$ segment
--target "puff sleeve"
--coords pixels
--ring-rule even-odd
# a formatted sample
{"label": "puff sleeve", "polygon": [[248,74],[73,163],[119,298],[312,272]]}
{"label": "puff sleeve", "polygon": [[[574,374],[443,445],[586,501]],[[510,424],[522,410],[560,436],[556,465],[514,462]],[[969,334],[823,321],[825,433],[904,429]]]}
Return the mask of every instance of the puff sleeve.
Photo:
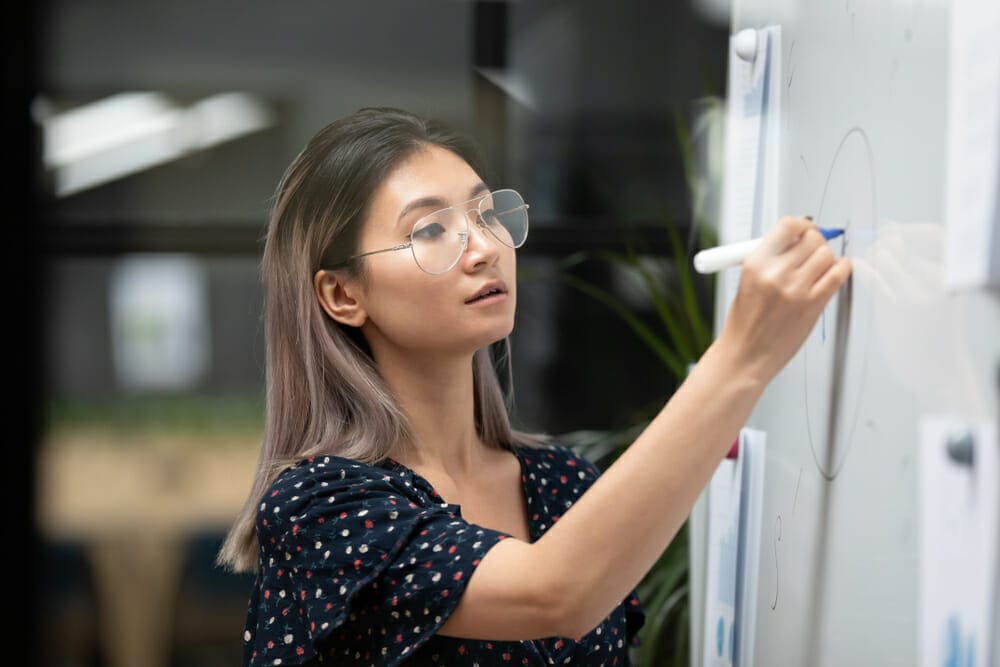
{"label": "puff sleeve", "polygon": [[283,472],[263,497],[256,517],[261,563],[244,638],[245,665],[299,665],[311,661],[348,665],[394,665],[406,659],[437,632],[456,606],[474,569],[489,549],[508,535],[467,523],[455,505],[432,502],[435,498],[416,492],[414,476],[331,456],[306,460]]}

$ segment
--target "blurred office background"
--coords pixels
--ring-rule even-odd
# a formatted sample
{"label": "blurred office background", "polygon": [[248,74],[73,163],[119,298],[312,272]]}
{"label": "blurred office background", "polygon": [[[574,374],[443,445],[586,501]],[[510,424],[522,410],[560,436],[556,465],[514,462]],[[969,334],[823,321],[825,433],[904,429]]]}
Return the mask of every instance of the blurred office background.
{"label": "blurred office background", "polygon": [[[633,232],[649,246],[653,276],[671,272],[666,222],[691,244],[693,199],[676,123],[697,130],[703,101],[723,94],[729,19],[727,2],[574,0],[307,0],[293,3],[93,0],[51,0],[22,8],[6,25],[4,113],[9,169],[8,323],[14,364],[7,492],[13,512],[7,552],[14,559],[15,606],[23,602],[31,629],[18,640],[26,663],[57,667],[169,667],[238,664],[249,579],[215,569],[214,552],[249,485],[262,420],[263,352],[258,264],[271,195],[285,166],[320,126],[363,105],[394,105],[441,118],[473,136],[485,150],[495,184],[519,189],[531,206],[531,234],[519,257],[519,313],[513,342],[515,421],[520,428],[552,433],[623,428],[668,396],[676,383],[653,352],[606,305],[557,279],[565,260],[577,253],[620,249]],[[655,320],[652,304],[609,264],[584,262],[573,267],[576,276],[613,293],[639,320]]]}

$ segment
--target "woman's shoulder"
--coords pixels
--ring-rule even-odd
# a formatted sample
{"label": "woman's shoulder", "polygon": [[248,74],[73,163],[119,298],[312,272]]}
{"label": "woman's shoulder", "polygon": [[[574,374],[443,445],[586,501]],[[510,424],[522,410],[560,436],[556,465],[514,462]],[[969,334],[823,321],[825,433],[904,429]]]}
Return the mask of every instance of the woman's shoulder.
{"label": "woman's shoulder", "polygon": [[374,499],[380,497],[405,499],[412,502],[423,500],[422,494],[410,476],[396,468],[366,463],[335,455],[319,455],[302,459],[288,465],[280,471],[266,490],[261,500],[261,507],[281,507],[286,511],[302,512],[308,505],[318,502],[330,504],[348,502],[359,498]]}
{"label": "woman's shoulder", "polygon": [[587,479],[591,481],[600,475],[600,470],[592,461],[571,447],[556,440],[550,440],[543,444],[530,447],[520,447],[515,450],[519,456],[529,468],[535,468],[550,474],[570,474],[581,479]]}
{"label": "woman's shoulder", "polygon": [[348,483],[372,480],[392,480],[392,471],[382,467],[335,455],[318,455],[301,459],[286,465],[277,475],[270,486],[270,490],[290,488],[300,489],[304,486],[319,484],[325,485],[342,480]]}

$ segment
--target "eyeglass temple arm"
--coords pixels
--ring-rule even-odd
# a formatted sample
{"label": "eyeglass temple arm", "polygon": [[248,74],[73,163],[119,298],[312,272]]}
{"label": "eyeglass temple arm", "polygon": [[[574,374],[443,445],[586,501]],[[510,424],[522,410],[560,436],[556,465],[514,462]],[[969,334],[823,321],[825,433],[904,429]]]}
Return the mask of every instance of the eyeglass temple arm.
{"label": "eyeglass temple arm", "polygon": [[381,253],[401,250],[409,248],[412,246],[412,242],[405,243],[390,247],[358,254],[347,258],[349,260]]}
{"label": "eyeglass temple arm", "polygon": [[502,211],[497,212],[497,215],[503,215],[517,211],[522,211],[528,209],[530,206],[526,203],[521,205],[520,205],[508,210]]}

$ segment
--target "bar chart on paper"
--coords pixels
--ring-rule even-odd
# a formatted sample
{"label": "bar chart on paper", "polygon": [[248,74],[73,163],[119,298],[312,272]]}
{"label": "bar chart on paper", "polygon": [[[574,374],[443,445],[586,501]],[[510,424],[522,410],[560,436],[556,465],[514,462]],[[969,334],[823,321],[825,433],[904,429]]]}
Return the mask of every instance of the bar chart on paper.
{"label": "bar chart on paper", "polygon": [[709,544],[707,564],[705,627],[703,653],[705,667],[726,667],[734,665],[736,605],[737,568],[739,538],[741,469],[737,459],[728,459],[723,461],[711,480],[709,488]]}
{"label": "bar chart on paper", "polygon": [[721,462],[714,473],[707,490],[708,518],[708,547],[706,551],[706,575],[705,616],[699,627],[703,627],[701,654],[703,667],[726,667],[742,664],[753,649],[754,618],[752,613],[757,595],[756,578],[747,574],[756,571],[759,542],[765,444],[765,434],[751,429],[742,429],[735,447],[736,455]]}

